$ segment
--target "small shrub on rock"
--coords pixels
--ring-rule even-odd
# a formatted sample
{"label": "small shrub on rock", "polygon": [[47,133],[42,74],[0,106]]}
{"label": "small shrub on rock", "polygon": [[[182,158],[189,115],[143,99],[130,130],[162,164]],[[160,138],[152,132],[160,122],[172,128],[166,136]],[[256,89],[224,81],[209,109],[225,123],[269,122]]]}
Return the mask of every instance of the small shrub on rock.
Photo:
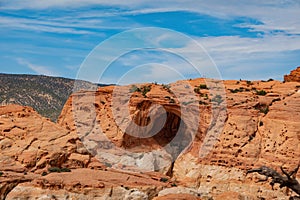
{"label": "small shrub on rock", "polygon": [[44,173],[43,171],[41,175],[43,176],[46,176],[48,173],[44,171]]}
{"label": "small shrub on rock", "polygon": [[163,177],[159,180],[162,182],[167,182],[168,180],[168,178]]}
{"label": "small shrub on rock", "polygon": [[202,89],[208,89],[207,85],[205,84],[200,84],[199,88]]}
{"label": "small shrub on rock", "polygon": [[135,85],[132,85],[132,86],[129,91],[131,92],[129,93],[137,92],[141,92],[141,89]]}
{"label": "small shrub on rock", "polygon": [[63,172],[70,172],[72,171],[68,168],[64,168],[54,167],[51,167],[47,170],[51,173],[56,172],[58,173]]}
{"label": "small shrub on rock", "polygon": [[263,96],[267,94],[267,92],[263,90],[259,90],[255,92],[257,93],[255,94]]}

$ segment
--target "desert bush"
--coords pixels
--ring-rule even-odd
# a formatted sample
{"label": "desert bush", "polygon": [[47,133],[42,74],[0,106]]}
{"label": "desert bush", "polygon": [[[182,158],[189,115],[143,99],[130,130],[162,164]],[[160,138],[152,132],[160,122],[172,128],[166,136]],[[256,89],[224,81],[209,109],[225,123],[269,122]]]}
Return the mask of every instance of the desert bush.
{"label": "desert bush", "polygon": [[58,172],[59,173],[60,172],[60,168],[58,167],[51,167],[47,169],[49,170],[47,171],[52,172]]}
{"label": "desert bush", "polygon": [[250,85],[254,85],[253,84],[251,81],[247,80],[246,82],[248,86]]}
{"label": "desert bush", "polygon": [[43,171],[41,175],[43,176],[46,176],[48,173],[44,171],[44,173]]}
{"label": "desert bush", "polygon": [[137,92],[141,92],[141,89],[135,85],[132,85],[132,86],[129,91],[131,92],[129,93]]}
{"label": "desert bush", "polygon": [[208,105],[208,103],[204,101],[201,101],[200,99],[199,104],[202,105]]}
{"label": "desert bush", "polygon": [[162,84],[163,89],[166,89],[168,90],[172,87],[168,84]]}
{"label": "desert bush", "polygon": [[189,101],[187,102],[183,102],[182,104],[184,105],[188,105],[194,102],[195,101]]}
{"label": "desert bush", "polygon": [[195,87],[194,90],[195,93],[200,94],[201,93],[200,90],[203,89],[208,89],[207,85],[205,84],[200,84],[200,85]]}
{"label": "desert bush", "polygon": [[70,172],[72,171],[68,168],[61,168],[61,172]]}
{"label": "desert bush", "polygon": [[167,182],[168,180],[168,178],[163,177],[159,180],[162,182]]}
{"label": "desert bush", "polygon": [[55,167],[52,167],[48,168],[48,170],[50,173],[57,172],[57,173],[64,172],[70,172],[72,171],[68,168],[63,168]]}
{"label": "desert bush", "polygon": [[208,89],[207,85],[205,84],[200,84],[199,88],[202,89]]}
{"label": "desert bush", "polygon": [[112,166],[112,164],[107,162],[104,162],[104,165],[107,167],[111,168]]}
{"label": "desert bush", "polygon": [[200,94],[200,88],[199,87],[195,87],[194,90],[195,93]]}
{"label": "desert bush", "polygon": [[244,88],[242,87],[235,89],[230,89],[230,92],[233,93],[243,92],[244,90]]}
{"label": "desert bush", "polygon": [[263,90],[258,90],[257,89],[256,94],[259,95],[263,96],[267,94],[267,92]]}
{"label": "desert bush", "polygon": [[142,94],[145,98],[146,96],[146,95],[149,91],[150,93],[151,87],[152,86],[143,86],[141,89]]}

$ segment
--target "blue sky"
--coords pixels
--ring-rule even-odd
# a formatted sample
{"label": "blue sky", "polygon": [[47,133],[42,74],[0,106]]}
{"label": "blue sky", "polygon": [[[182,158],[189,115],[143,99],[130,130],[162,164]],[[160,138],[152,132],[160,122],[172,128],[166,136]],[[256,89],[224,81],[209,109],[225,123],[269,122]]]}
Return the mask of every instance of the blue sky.
{"label": "blue sky", "polygon": [[[230,0],[226,1],[216,0],[207,1],[197,0],[167,0],[163,1],[133,0],[129,2],[117,0],[63,0],[1,0],[0,5],[0,55],[1,63],[0,68],[2,73],[14,73],[41,74],[74,78],[78,77],[95,82],[116,83],[155,81],[162,82],[168,82],[183,78],[210,77],[209,69],[214,68],[219,70],[219,77],[223,79],[243,79],[256,80],[272,78],[282,80],[283,75],[300,65],[300,0],[274,0],[258,1]],[[138,34],[138,31],[130,32],[144,27],[157,27],[146,34]],[[116,51],[121,49],[125,50],[128,45],[135,48],[125,52],[117,57],[112,57]],[[89,58],[94,62],[92,70],[84,71],[86,65],[90,63]],[[101,74],[103,62],[109,65],[105,73]],[[101,47],[106,44],[110,44],[108,52]],[[191,68],[191,64],[199,68],[200,72]],[[181,34],[191,38],[185,40]],[[96,62],[91,55],[98,58]],[[127,31],[133,34],[122,34]]]}

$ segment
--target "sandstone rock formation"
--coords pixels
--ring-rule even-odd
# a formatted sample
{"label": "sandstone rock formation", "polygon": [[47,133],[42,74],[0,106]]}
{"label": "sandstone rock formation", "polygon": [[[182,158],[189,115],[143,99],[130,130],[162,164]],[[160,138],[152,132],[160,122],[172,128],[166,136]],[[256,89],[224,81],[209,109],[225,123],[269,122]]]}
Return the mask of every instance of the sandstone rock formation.
{"label": "sandstone rock formation", "polygon": [[291,72],[289,75],[285,75],[284,77],[284,81],[289,82],[293,81],[298,82],[300,82],[300,65],[298,68],[292,71]]}
{"label": "sandstone rock formation", "polygon": [[[100,163],[87,152],[80,141],[77,135],[42,117],[31,108],[14,105],[8,105],[10,106],[0,107],[0,169],[1,173],[0,182],[0,199],[18,199],[21,197],[25,199],[33,199],[37,198],[52,199],[65,199],[69,198],[74,199],[96,199],[96,197],[116,199],[125,199],[122,197],[143,196],[146,198],[156,195],[160,189],[169,184],[159,181],[164,176],[154,173],[145,174],[120,172],[108,169],[105,165]],[[65,172],[57,173],[59,169]]]}
{"label": "sandstone rock formation", "polygon": [[112,86],[100,88],[95,91],[80,91],[71,95],[64,107],[57,124],[43,118],[30,108],[14,105],[0,107],[0,169],[3,173],[0,178],[0,198],[15,199],[22,197],[29,199],[41,198],[46,199],[172,199],[253,199],[288,199],[293,193],[277,187],[272,188],[268,183],[259,181],[262,177],[258,174],[245,175],[247,170],[265,165],[279,170],[282,165],[289,171],[298,165],[300,158],[300,112],[300,82],[262,81],[220,81],[205,79],[195,79],[187,81],[179,81],[169,85],[143,84],[132,86]]}
{"label": "sandstone rock formation", "polygon": [[[214,93],[210,96],[213,91],[206,89],[201,89],[194,99],[190,99],[189,92],[186,86],[196,88],[200,85],[207,84],[207,80],[197,79],[186,82],[178,82],[170,85],[167,90],[164,85],[142,85],[137,88],[151,87],[150,91],[145,95],[138,91],[131,94],[129,105],[122,97],[126,92],[121,93],[117,87],[102,88],[94,92],[75,93],[65,106],[59,123],[69,129],[75,131],[75,124],[79,122],[82,129],[78,132],[85,132],[89,129],[91,133],[101,130],[111,143],[103,149],[104,140],[96,141],[96,136],[83,137],[92,152],[96,155],[95,149],[100,149],[106,156],[97,157],[104,162],[110,161],[113,167],[117,167],[121,165],[124,169],[129,166],[138,166],[138,156],[127,156],[119,151],[115,154],[116,150],[114,146],[122,148],[132,152],[141,152],[145,155],[152,153],[151,163],[161,163],[155,155],[155,150],[162,148],[165,162],[169,168],[164,166],[153,166],[149,168],[169,175],[181,185],[201,191],[202,195],[209,194],[217,196],[225,192],[237,192],[242,196],[252,198],[283,198],[287,195],[281,190],[274,191],[265,183],[256,183],[258,175],[251,175],[245,176],[245,170],[263,165],[267,165],[276,169],[285,163],[288,168],[292,168],[298,163],[300,150],[299,141],[300,116],[298,111],[300,110],[300,95],[298,91],[299,83],[294,82],[284,83],[277,81],[224,81],[225,91],[226,113],[221,104],[213,106]],[[113,109],[117,109],[121,113],[125,113],[129,106],[129,115],[137,124],[145,125],[148,115],[156,104],[163,106],[167,113],[166,126],[155,136],[146,138],[134,137],[121,129],[122,123],[116,124],[119,116]],[[186,144],[181,143],[177,145],[179,152],[174,152],[164,146],[172,140],[165,140],[164,137],[174,137],[175,133],[182,133],[178,129],[178,122],[182,122],[185,134],[180,137]],[[202,158],[203,148],[209,141],[206,136],[214,137],[215,132],[217,136],[217,142],[213,145],[213,149]],[[198,113],[199,126],[194,136],[190,128],[197,119],[194,115]],[[86,119],[92,119],[90,110],[94,110],[95,121],[86,120],[82,122],[80,116]],[[194,116],[182,116],[186,108]],[[158,117],[152,120],[159,126],[161,121]],[[118,100],[113,99],[115,91],[119,91]],[[165,127],[174,127],[173,131]],[[78,118],[73,120],[74,113]],[[102,144],[96,147],[91,144]],[[127,92],[131,87],[123,89]],[[116,107],[116,103],[124,102]],[[196,101],[199,113],[195,107]],[[176,96],[172,89],[178,93]],[[156,116],[160,116],[158,110]],[[171,164],[174,158],[175,164]],[[187,98],[182,100],[182,96]],[[188,108],[183,106],[190,105]],[[187,147],[186,151],[181,153]]]}

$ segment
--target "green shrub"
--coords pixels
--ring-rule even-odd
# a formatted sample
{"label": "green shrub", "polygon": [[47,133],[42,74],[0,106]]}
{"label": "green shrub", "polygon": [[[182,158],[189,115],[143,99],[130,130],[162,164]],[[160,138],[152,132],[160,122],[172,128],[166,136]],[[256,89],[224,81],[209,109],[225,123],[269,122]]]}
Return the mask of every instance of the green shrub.
{"label": "green shrub", "polygon": [[112,166],[112,164],[110,163],[105,162],[104,165],[107,167],[111,168]]}
{"label": "green shrub", "polygon": [[168,178],[163,177],[159,180],[162,182],[167,182],[168,180]]}
{"label": "green shrub", "polygon": [[189,101],[187,102],[183,102],[182,104],[184,105],[188,105],[194,102],[195,101]]}
{"label": "green shrub", "polygon": [[267,92],[263,90],[256,91],[256,94],[259,95],[263,96],[267,94]]}
{"label": "green shrub", "polygon": [[141,92],[141,89],[135,85],[132,85],[132,86],[129,91],[131,92],[129,93],[137,92]]}
{"label": "green shrub", "polygon": [[170,85],[166,84],[162,84],[163,89],[166,89],[168,90],[172,87]]}
{"label": "green shrub", "polygon": [[0,171],[0,177],[4,174],[2,173],[4,172]]}
{"label": "green shrub", "polygon": [[47,169],[49,170],[47,171],[52,172],[59,172],[57,173],[61,172],[60,168],[58,167],[51,167]]}
{"label": "green shrub", "polygon": [[202,105],[207,105],[209,104],[204,101],[201,101],[200,99],[199,104]]}
{"label": "green shrub", "polygon": [[208,94],[201,94],[201,97],[204,97],[207,101],[208,97]]}
{"label": "green shrub", "polygon": [[129,91],[130,93],[137,92],[141,92],[144,97],[146,97],[146,94],[151,90],[151,86],[144,86],[140,88],[135,85],[132,85],[132,86]]}
{"label": "green shrub", "polygon": [[146,95],[149,91],[150,93],[151,87],[152,86],[143,86],[141,89],[142,94],[145,98],[146,96]]}
{"label": "green shrub", "polygon": [[177,187],[177,184],[176,183],[172,183],[171,186],[173,187]]}
{"label": "green shrub", "polygon": [[48,170],[50,173],[57,172],[57,173],[64,172],[70,172],[72,171],[68,168],[63,168],[55,167],[52,167],[48,168]]}
{"label": "green shrub", "polygon": [[195,87],[194,90],[195,93],[200,94],[201,93],[200,90],[203,89],[208,89],[207,85],[203,84],[199,84],[201,85]]}
{"label": "green shrub", "polygon": [[61,168],[61,172],[70,172],[72,171],[68,168]]}
{"label": "green shrub", "polygon": [[247,80],[246,82],[248,86],[250,85],[254,85],[253,84],[251,81]]}
{"label": "green shrub", "polygon": [[207,85],[205,84],[200,84],[199,88],[202,89],[208,89]]}
{"label": "green shrub", "polygon": [[194,90],[195,93],[200,94],[200,88],[199,87],[195,87]]}
{"label": "green shrub", "polygon": [[231,93],[236,93],[245,91],[244,90],[244,88],[242,87],[235,89],[230,89]]}
{"label": "green shrub", "polygon": [[43,171],[41,175],[43,176],[46,176],[48,173],[44,171],[44,173]]}

